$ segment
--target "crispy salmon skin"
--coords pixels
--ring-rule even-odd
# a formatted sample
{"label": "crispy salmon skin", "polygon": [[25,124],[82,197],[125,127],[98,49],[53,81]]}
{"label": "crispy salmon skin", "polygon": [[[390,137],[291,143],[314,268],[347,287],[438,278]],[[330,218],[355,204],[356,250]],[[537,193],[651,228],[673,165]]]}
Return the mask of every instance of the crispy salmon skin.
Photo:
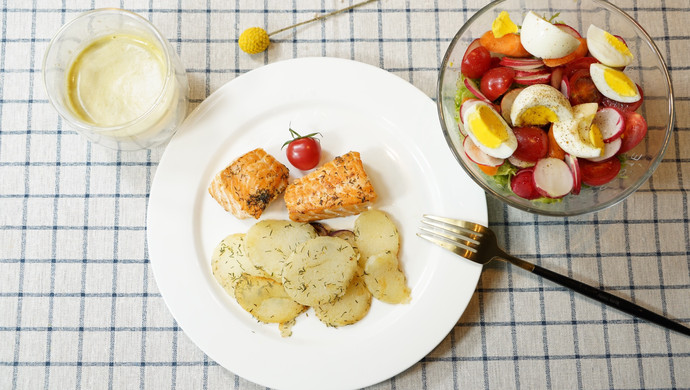
{"label": "crispy salmon skin", "polygon": [[284,196],[290,219],[299,222],[306,222],[358,214],[367,209],[377,199],[377,195],[370,180],[365,172],[359,152],[350,152],[342,156],[339,156],[303,177],[288,185]]}
{"label": "crispy salmon skin", "polygon": [[288,168],[262,149],[258,148],[239,157],[227,167],[216,174],[208,188],[210,194],[225,210],[230,212],[239,219],[243,219],[253,217],[258,219],[271,201],[277,198],[287,188],[289,173]]}

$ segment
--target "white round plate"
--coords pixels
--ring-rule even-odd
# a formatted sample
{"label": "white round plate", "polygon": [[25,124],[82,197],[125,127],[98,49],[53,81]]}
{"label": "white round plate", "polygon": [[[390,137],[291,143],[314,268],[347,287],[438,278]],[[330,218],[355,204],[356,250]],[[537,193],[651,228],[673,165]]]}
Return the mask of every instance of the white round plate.
{"label": "white round plate", "polygon": [[[400,78],[376,67],[352,61],[329,58],[302,58],[266,65],[234,79],[212,94],[188,117],[163,154],[152,185],[147,220],[149,254],[157,285],[170,311],[185,333],[212,359],[235,374],[261,385],[283,389],[348,389],[365,387],[387,379],[415,364],[440,343],[458,321],[474,291],[482,268],[415,236],[423,213],[466,219],[487,225],[486,197],[453,158],[441,131],[434,101]],[[391,305],[374,300],[368,315],[357,324],[333,329],[321,324],[311,309],[298,317],[291,337],[281,338],[277,325],[259,323],[248,314],[213,279],[210,264],[212,250],[227,234],[245,232],[256,220],[240,220],[225,212],[206,191],[213,176],[241,155],[260,146],[290,168],[291,180],[304,174],[289,164],[281,147],[290,136],[288,126],[302,134],[320,131],[323,152],[321,164],[350,151],[358,151],[379,197],[375,207],[388,212],[400,230],[402,243],[400,258],[413,297],[409,304]],[[288,219],[282,198],[269,205],[261,219]],[[354,216],[323,221],[332,228],[352,228]]]}

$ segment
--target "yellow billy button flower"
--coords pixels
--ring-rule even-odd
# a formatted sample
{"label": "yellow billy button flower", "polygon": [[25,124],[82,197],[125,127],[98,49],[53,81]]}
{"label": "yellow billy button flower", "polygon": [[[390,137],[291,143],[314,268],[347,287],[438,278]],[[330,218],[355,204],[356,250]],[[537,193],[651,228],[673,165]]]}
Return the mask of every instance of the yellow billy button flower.
{"label": "yellow billy button flower", "polygon": [[367,0],[352,5],[348,7],[341,9],[313,18],[287,27],[270,33],[267,33],[265,29],[258,27],[251,27],[242,32],[238,40],[238,44],[241,50],[249,54],[255,54],[260,53],[266,50],[270,44],[270,36],[314,21],[324,19],[330,16],[359,7],[378,0]]}

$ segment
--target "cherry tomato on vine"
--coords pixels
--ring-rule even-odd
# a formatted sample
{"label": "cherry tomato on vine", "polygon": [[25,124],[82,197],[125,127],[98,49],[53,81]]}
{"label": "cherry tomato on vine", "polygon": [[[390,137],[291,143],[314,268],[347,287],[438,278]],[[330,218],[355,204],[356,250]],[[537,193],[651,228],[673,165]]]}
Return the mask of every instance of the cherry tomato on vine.
{"label": "cherry tomato on vine", "polygon": [[308,170],[317,166],[320,160],[321,150],[320,141],[313,136],[322,134],[318,133],[313,133],[303,136],[291,129],[289,130],[293,138],[294,139],[284,142],[283,147],[287,146],[286,155],[289,162],[295,167],[301,170]]}

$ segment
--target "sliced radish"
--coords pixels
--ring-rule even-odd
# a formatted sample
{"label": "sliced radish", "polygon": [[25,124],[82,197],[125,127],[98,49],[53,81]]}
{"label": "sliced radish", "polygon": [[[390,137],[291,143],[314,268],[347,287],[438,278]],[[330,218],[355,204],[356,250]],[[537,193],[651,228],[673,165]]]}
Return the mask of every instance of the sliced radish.
{"label": "sliced radish", "polygon": [[467,136],[467,132],[464,127],[462,123],[462,121],[461,120],[459,124],[458,122],[458,128],[460,132],[463,136]]}
{"label": "sliced radish", "polygon": [[560,198],[570,193],[574,185],[573,175],[568,165],[562,160],[555,158],[547,157],[538,161],[534,168],[533,178],[536,190],[542,195],[551,198]]}
{"label": "sliced radish", "polygon": [[557,67],[552,69],[551,76],[551,86],[556,89],[560,88],[563,76],[564,68],[562,67]]}
{"label": "sliced radish", "polygon": [[569,168],[572,174],[573,180],[573,187],[571,193],[575,195],[579,194],[581,188],[582,180],[579,164],[577,157],[571,155],[566,153],[565,157],[565,161]]}
{"label": "sliced radish", "polygon": [[542,195],[536,190],[534,183],[533,176],[533,168],[526,168],[518,171],[511,179],[510,186],[511,184],[511,190],[518,196],[525,199],[529,200],[538,198]]}
{"label": "sliced radish", "polygon": [[504,159],[497,158],[490,156],[479,149],[469,137],[465,137],[463,144],[463,148],[468,158],[475,163],[481,165],[489,166],[493,167],[502,165],[504,163]]}
{"label": "sliced radish", "polygon": [[560,90],[563,95],[565,95],[565,97],[569,99],[570,95],[570,83],[568,78],[566,77],[562,77],[560,85]]}
{"label": "sliced radish", "polygon": [[501,108],[501,114],[508,124],[512,126],[512,123],[510,117],[511,109],[514,101],[517,96],[524,88],[517,88],[507,92],[503,97],[500,104]]}
{"label": "sliced radish", "polygon": [[536,58],[531,58],[529,59],[521,58],[501,57],[500,65],[509,67],[513,68],[517,70],[527,70],[531,69],[538,68],[544,65],[543,60]]}
{"label": "sliced radish", "polygon": [[551,74],[551,71],[549,70],[545,67],[541,67],[537,68],[528,70],[515,70],[515,76],[518,77],[525,77],[538,75]]}
{"label": "sliced radish", "polygon": [[607,143],[619,138],[625,129],[625,121],[624,116],[621,111],[613,107],[606,107],[599,110],[594,117],[593,123],[598,127],[601,132],[604,142]]}
{"label": "sliced radish", "polygon": [[548,84],[550,81],[551,75],[550,71],[546,73],[529,76],[521,77],[515,77],[514,81],[519,84],[525,85],[544,84]]}
{"label": "sliced radish", "polygon": [[523,160],[520,159],[514,156],[509,156],[508,160],[511,164],[519,168],[528,168],[532,167],[537,163]]}
{"label": "sliced radish", "polygon": [[474,81],[468,78],[465,78],[464,81],[465,86],[467,87],[470,92],[480,99],[489,104],[493,104],[480,90],[480,89]]}
{"label": "sliced radish", "polygon": [[601,156],[593,158],[589,158],[588,160],[596,162],[602,161],[614,156],[618,153],[622,145],[622,139],[619,137],[605,144],[604,150]]}
{"label": "sliced radish", "polygon": [[558,28],[576,38],[582,38],[582,37],[577,30],[570,26],[565,24],[560,23],[554,25],[558,27]]}

